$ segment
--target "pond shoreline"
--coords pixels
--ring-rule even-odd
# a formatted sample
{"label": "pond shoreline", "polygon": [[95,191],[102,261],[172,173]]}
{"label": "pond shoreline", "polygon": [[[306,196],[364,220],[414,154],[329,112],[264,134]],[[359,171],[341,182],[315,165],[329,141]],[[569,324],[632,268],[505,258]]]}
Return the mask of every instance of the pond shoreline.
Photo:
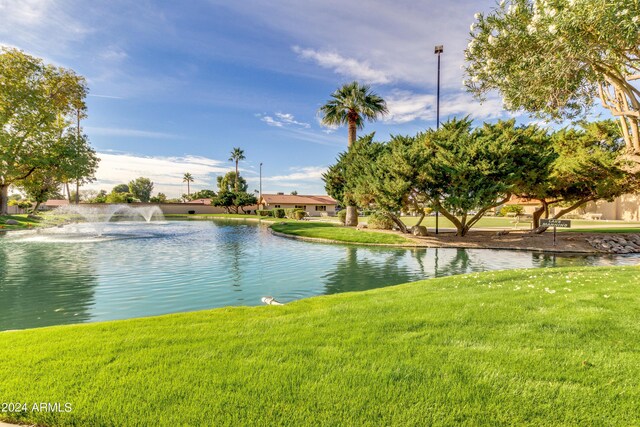
{"label": "pond shoreline", "polygon": [[557,245],[553,246],[551,235],[532,235],[527,232],[513,232],[506,235],[497,235],[497,232],[481,231],[474,231],[464,237],[457,237],[451,233],[443,233],[437,236],[433,234],[423,237],[419,237],[408,235],[395,231],[375,231],[381,233],[386,233],[399,235],[413,241],[413,244],[381,244],[353,242],[311,237],[300,236],[281,232],[270,229],[271,233],[280,237],[315,243],[356,245],[407,248],[444,248],[467,249],[514,250],[520,251],[546,253],[568,253],[602,255],[608,254],[597,249],[588,244],[587,237],[598,237],[599,233],[574,233],[557,237]]}

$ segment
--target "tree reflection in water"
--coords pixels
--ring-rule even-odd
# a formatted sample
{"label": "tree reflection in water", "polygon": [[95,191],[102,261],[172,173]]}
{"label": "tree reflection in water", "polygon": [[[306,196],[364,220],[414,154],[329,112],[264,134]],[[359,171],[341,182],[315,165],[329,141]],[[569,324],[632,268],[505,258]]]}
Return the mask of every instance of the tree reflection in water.
{"label": "tree reflection in water", "polygon": [[63,249],[59,246],[55,248],[47,244],[35,245],[14,244],[0,246],[0,330],[40,327],[55,324],[67,324],[84,322],[90,320],[90,308],[94,302],[94,295],[97,278],[93,271],[92,254],[89,245],[68,246]]}

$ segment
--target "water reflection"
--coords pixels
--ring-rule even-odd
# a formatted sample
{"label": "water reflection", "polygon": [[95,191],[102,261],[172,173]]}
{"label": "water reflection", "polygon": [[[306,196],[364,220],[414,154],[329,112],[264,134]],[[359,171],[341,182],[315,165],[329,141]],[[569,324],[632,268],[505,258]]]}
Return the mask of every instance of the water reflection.
{"label": "water reflection", "polygon": [[91,319],[91,307],[94,302],[94,294],[98,279],[92,268],[91,254],[85,250],[65,251],[62,247],[54,250],[48,245],[37,245],[16,244],[9,246],[0,245],[0,330],[38,327],[59,324],[66,324],[84,322]]}

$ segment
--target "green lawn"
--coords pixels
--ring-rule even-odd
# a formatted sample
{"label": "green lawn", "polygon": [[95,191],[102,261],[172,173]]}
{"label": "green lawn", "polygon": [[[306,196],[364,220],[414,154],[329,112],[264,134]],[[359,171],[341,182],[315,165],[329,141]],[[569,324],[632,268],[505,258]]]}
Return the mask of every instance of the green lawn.
{"label": "green lawn", "polygon": [[636,267],[547,269],[484,273],[430,280],[364,292],[310,298],[280,307],[230,308],[123,321],[0,333],[0,402],[69,402],[72,413],[0,413],[0,419],[57,426],[167,425],[531,425],[540,426],[583,425],[637,425],[640,418],[640,349],[637,338],[640,334],[640,270]]}
{"label": "green lawn", "polygon": [[277,222],[270,227],[275,231],[296,236],[327,239],[343,242],[356,243],[395,244],[406,244],[410,245],[414,243],[400,235],[370,231],[358,230],[354,228],[344,227],[337,224],[322,222],[294,221],[289,221],[285,222]]}
{"label": "green lawn", "polygon": [[[26,214],[19,214],[15,215],[8,215],[6,216],[0,215],[0,231],[5,230],[12,230],[27,229],[39,226],[39,220],[35,219],[29,218],[28,219]],[[5,224],[5,221],[10,219],[15,220],[20,223],[17,225],[9,225]]]}

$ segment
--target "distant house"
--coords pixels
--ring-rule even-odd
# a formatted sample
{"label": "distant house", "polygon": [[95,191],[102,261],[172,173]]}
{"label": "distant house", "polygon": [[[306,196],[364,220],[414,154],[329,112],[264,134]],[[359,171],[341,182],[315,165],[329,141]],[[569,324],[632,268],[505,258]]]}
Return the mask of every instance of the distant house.
{"label": "distant house", "polygon": [[69,205],[69,201],[66,199],[49,199],[40,206],[41,211],[42,210],[47,210]]}
{"label": "distant house", "polygon": [[[590,202],[575,210],[570,214],[581,216],[587,219],[615,220],[632,221],[640,221],[640,195],[634,194],[625,194],[610,202],[602,200],[595,202]],[[514,196],[504,205],[519,205],[523,207],[525,214],[533,214],[534,211],[541,206],[540,202],[536,200],[525,200]],[[563,207],[552,206],[549,213],[552,215]]]}
{"label": "distant house", "polygon": [[298,208],[304,210],[310,216],[322,216],[326,215],[331,216],[335,215],[337,203],[339,203],[331,197],[327,196],[305,195],[286,195],[282,192],[277,194],[263,194],[259,201],[258,209],[267,210],[271,210],[275,208],[284,208],[282,209]]}
{"label": "distant house", "polygon": [[209,198],[201,198],[199,199],[195,199],[190,201],[184,202],[187,204],[192,204],[207,205],[211,205],[211,199]]}

